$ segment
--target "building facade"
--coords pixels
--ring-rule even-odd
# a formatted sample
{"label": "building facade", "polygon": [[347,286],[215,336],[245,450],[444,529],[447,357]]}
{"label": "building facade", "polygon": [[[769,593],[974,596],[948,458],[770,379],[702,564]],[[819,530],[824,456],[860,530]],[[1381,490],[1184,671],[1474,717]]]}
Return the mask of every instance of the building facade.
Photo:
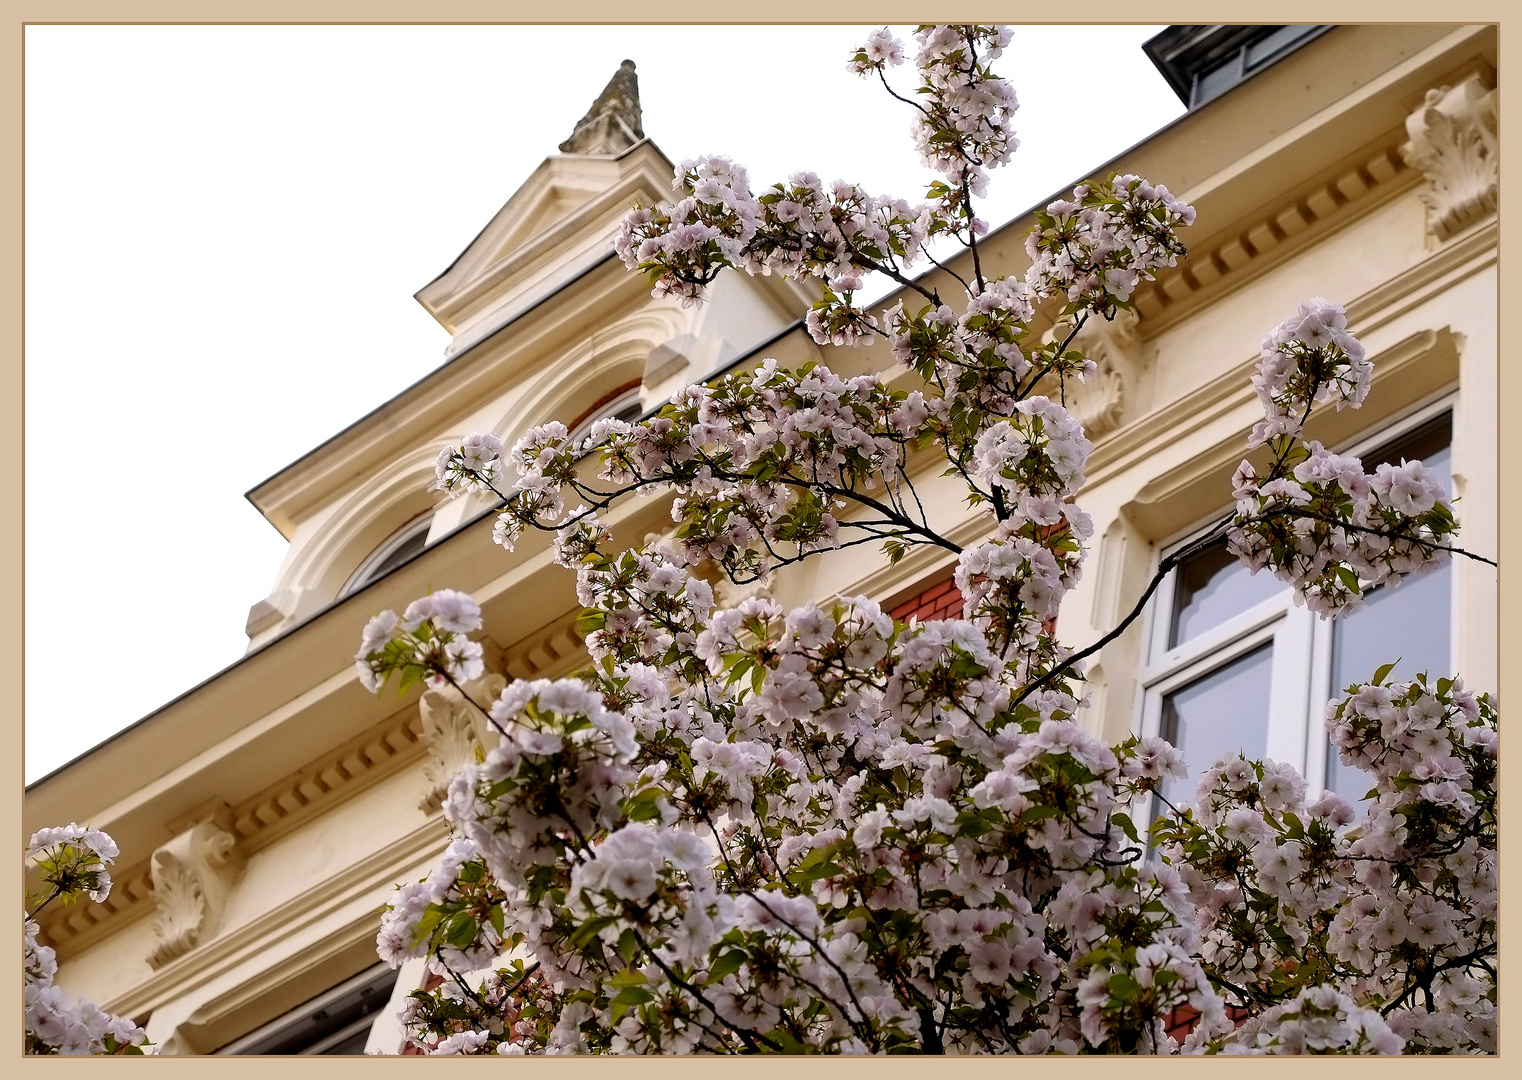
{"label": "building facade", "polygon": [[[475,497],[441,503],[429,487],[439,446],[479,429],[511,443],[536,423],[638,415],[686,384],[745,363],[822,361],[841,373],[895,370],[885,342],[853,350],[814,345],[802,327],[812,293],[790,282],[725,273],[700,309],[658,299],[612,255],[612,239],[629,204],[668,193],[673,164],[642,134],[634,66],[626,62],[577,128],[418,299],[454,337],[441,367],[248,493],[291,546],[269,595],[249,611],[249,652],[240,662],[26,791],[24,830],[79,820],[111,832],[122,851],[110,900],[43,915],[44,940],[58,951],[60,986],[143,1023],[164,1054],[400,1052],[404,1044],[391,1013],[423,972],[378,969],[373,945],[381,907],[397,884],[424,876],[448,841],[439,798],[484,736],[455,692],[366,693],[353,672],[353,653],[368,616],[444,586],[469,591],[482,606],[489,674],[471,689],[483,701],[508,679],[566,676],[583,661],[571,575],[554,564],[546,536],[526,536],[513,554],[492,545],[491,502]],[[1450,478],[1466,549],[1496,556],[1497,182],[1494,26],[1169,27],[1147,49],[1191,111],[1094,173],[1137,172],[1196,206],[1187,259],[1134,296],[1135,313],[1084,331],[1079,343],[1101,369],[1069,402],[1095,444],[1081,501],[1097,526],[1084,579],[1061,610],[1061,638],[1080,647],[1107,632],[1135,605],[1162,557],[1231,508],[1230,479],[1259,410],[1248,383],[1262,335],[1312,295],[1342,303],[1377,372],[1364,408],[1313,417],[1308,436],[1373,462],[1418,457]],[[1195,770],[1235,748],[1297,764],[1313,782],[1342,785],[1318,721],[1332,692],[1400,655],[1403,670],[1457,671],[1476,688],[1496,687],[1496,578],[1493,568],[1458,560],[1331,624],[1317,621],[1276,583],[1210,551],[1179,566],[1133,625],[1091,667],[1089,724],[1108,740],[1159,732],[1178,742]],[[767,588],[784,606],[839,593],[868,593],[901,618],[954,616],[959,609],[945,553],[919,550],[895,566],[856,547],[785,569]],[[965,545],[988,529],[928,467],[920,491],[948,537]],[[670,526],[666,505],[654,498],[623,503],[608,517],[618,539],[634,545]],[[979,244],[993,275],[1024,273],[1027,214]]]}

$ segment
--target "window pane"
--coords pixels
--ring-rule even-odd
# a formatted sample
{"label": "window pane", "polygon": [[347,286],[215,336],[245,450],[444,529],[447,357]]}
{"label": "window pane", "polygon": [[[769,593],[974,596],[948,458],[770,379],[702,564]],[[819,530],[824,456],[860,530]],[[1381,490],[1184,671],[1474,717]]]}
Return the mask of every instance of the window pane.
{"label": "window pane", "polygon": [[1192,802],[1201,774],[1223,757],[1237,753],[1261,759],[1266,749],[1272,660],[1271,642],[1164,697],[1160,735],[1183,752],[1189,775],[1183,780],[1167,780],[1162,789],[1166,798],[1176,805],[1182,800]]}
{"label": "window pane", "polygon": [[1178,568],[1168,646],[1172,648],[1224,622],[1284,590],[1285,586],[1265,570],[1254,574],[1231,554],[1223,541],[1187,558]]}
{"label": "window pane", "polygon": [[[1421,672],[1433,679],[1450,676],[1451,567],[1446,565],[1424,575],[1406,578],[1395,590],[1383,586],[1367,594],[1363,606],[1337,619],[1333,626],[1332,694],[1338,698],[1349,685],[1369,681],[1380,666],[1399,660],[1389,677],[1406,680]],[[1397,464],[1402,460],[1420,460],[1435,472],[1440,483],[1451,492],[1451,414],[1445,414],[1401,438],[1363,457],[1364,469],[1371,472],[1382,462]],[[1343,767],[1329,745],[1324,786],[1357,803],[1371,787],[1371,778],[1360,770]]]}
{"label": "window pane", "polygon": [[[1449,636],[1451,570],[1447,565],[1422,576],[1406,578],[1397,589],[1382,587],[1368,593],[1364,606],[1336,620],[1333,631],[1332,693],[1338,698],[1349,685],[1370,681],[1380,666],[1399,660],[1390,677],[1407,680],[1420,671],[1434,680],[1451,674]],[[1360,770],[1343,767],[1329,747],[1325,786],[1357,803],[1371,786],[1370,777]]]}
{"label": "window pane", "polygon": [[400,973],[381,964],[353,978],[235,1042],[216,1051],[220,1055],[269,1055],[360,1054],[377,1015],[386,1005]]}

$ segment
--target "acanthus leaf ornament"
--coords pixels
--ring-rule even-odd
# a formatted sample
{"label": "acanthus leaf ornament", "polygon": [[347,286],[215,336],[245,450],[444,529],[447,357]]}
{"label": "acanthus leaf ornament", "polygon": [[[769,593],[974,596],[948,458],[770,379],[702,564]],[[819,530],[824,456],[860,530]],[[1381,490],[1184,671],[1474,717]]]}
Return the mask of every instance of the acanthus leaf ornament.
{"label": "acanthus leaf ornament", "polygon": [[1419,195],[1428,208],[1428,229],[1440,242],[1498,209],[1498,179],[1497,90],[1485,86],[1477,72],[1455,85],[1428,89],[1423,104],[1405,120],[1410,141],[1401,147],[1402,158],[1422,172],[1429,184]]}

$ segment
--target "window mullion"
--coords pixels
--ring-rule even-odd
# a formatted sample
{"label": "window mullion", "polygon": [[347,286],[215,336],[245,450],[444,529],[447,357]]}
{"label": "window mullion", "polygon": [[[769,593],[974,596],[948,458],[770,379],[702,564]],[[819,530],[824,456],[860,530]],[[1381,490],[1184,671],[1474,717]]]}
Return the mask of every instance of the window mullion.
{"label": "window mullion", "polygon": [[1312,665],[1312,644],[1315,633],[1316,618],[1306,607],[1290,605],[1274,636],[1273,674],[1271,683],[1266,752],[1268,758],[1291,765],[1302,771],[1306,763],[1307,704]]}

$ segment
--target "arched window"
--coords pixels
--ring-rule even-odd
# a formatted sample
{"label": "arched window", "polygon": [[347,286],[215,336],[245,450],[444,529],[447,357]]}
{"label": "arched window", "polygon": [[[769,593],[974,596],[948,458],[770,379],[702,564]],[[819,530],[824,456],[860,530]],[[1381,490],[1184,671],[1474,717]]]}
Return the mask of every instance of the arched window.
{"label": "arched window", "polygon": [[434,511],[430,510],[424,514],[412,520],[385,540],[359,567],[340,591],[340,597],[353,593],[424,550]]}
{"label": "arched window", "polygon": [[605,402],[595,406],[572,427],[571,436],[574,445],[587,437],[592,427],[598,420],[611,418],[631,422],[639,418],[644,411],[640,396],[640,384],[636,383],[632,388]]}

